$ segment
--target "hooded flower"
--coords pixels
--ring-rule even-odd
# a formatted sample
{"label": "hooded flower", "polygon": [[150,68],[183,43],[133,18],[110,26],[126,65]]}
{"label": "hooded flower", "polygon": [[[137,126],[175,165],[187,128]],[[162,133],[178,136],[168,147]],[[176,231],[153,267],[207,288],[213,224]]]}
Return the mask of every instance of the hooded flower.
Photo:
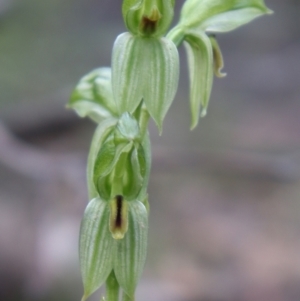
{"label": "hooded flower", "polygon": [[226,75],[220,72],[223,67],[223,61],[222,54],[216,39],[213,34],[227,32],[235,29],[245,24],[262,15],[273,13],[265,5],[263,0],[187,0],[184,4],[181,13],[179,24],[171,30],[167,37],[177,45],[184,41],[188,59],[190,84],[191,129],[196,128],[200,116],[204,117],[206,114],[212,87],[213,79],[213,70],[218,77]]}

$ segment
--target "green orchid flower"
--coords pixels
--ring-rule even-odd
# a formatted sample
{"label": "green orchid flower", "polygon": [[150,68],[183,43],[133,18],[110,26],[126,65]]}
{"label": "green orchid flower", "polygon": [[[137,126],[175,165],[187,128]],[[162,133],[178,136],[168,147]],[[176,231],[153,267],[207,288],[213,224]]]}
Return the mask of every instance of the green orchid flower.
{"label": "green orchid flower", "polygon": [[177,91],[179,75],[179,58],[177,48],[183,42],[187,53],[190,83],[191,128],[195,128],[200,118],[206,115],[213,82],[213,74],[219,77],[226,76],[222,71],[224,64],[222,54],[215,35],[235,29],[262,15],[271,13],[262,0],[186,0],[183,6],[179,23],[164,37],[172,21],[174,13],[174,0],[124,0],[122,10],[124,20],[129,32],[119,35],[114,44],[112,56],[112,68],[99,68],[94,70],[80,80],[73,92],[67,107],[74,109],[80,117],[88,117],[98,124],[92,140],[87,167],[87,179],[89,199],[81,224],[79,246],[80,265],[84,289],[83,301],[96,291],[102,284],[106,283],[106,301],[119,301],[120,288],[123,292],[123,301],[133,301],[137,284],[142,272],[146,256],[149,206],[147,190],[151,164],[151,152],[149,134],[147,128],[149,117],[153,118],[161,134],[163,121]]}
{"label": "green orchid flower", "polygon": [[144,150],[139,134],[139,129],[137,121],[127,113],[124,113],[108,137],[103,141],[95,160],[93,174],[93,182],[100,197],[105,200],[109,200],[116,195],[122,195],[127,200],[136,199],[143,185],[146,172],[146,166]]}
{"label": "green orchid flower", "polygon": [[213,33],[224,33],[235,29],[245,24],[262,15],[273,13],[265,5],[263,0],[187,0],[183,6],[179,23],[168,33],[167,38],[171,39],[178,47],[183,41],[187,52],[190,78],[190,98],[191,120],[191,129],[196,128],[200,116],[204,117],[206,114],[211,92],[213,79],[213,69],[217,77],[222,77],[226,75],[220,71],[224,65],[221,50]]}
{"label": "green orchid flower", "polygon": [[144,38],[139,36],[135,36],[130,33],[123,33],[116,39],[113,50],[112,63],[112,86],[114,98],[120,114],[127,112],[133,114],[139,105],[143,102],[147,110],[156,123],[160,131],[162,131],[162,122],[175,96],[177,90],[179,75],[179,60],[177,48],[171,40],[164,38]]}
{"label": "green orchid flower", "polygon": [[82,277],[84,285],[84,293],[83,300],[85,300],[105,282],[109,286],[113,282],[115,287],[111,291],[117,292],[119,287],[122,288],[127,299],[133,300],[136,286],[142,272],[146,256],[148,224],[148,206],[147,187],[150,170],[149,135],[141,136],[138,124],[134,117],[128,113],[124,113],[117,122],[113,119],[100,123],[93,139],[93,143],[89,157],[88,172],[88,182],[92,182],[89,187],[91,197],[95,197],[89,203],[85,211],[80,230],[80,245],[79,249]]}
{"label": "green orchid flower", "polygon": [[128,299],[133,300],[136,287],[139,279],[142,273],[146,257],[148,225],[148,215],[146,207],[141,201],[137,200],[129,202],[124,200],[121,196],[117,196],[109,202],[96,198],[90,201],[86,209],[81,223],[79,249],[81,270],[84,287],[84,295],[82,299],[84,301],[100,287],[106,281],[108,286],[111,279],[115,277],[113,293],[118,294],[118,287],[122,288]]}

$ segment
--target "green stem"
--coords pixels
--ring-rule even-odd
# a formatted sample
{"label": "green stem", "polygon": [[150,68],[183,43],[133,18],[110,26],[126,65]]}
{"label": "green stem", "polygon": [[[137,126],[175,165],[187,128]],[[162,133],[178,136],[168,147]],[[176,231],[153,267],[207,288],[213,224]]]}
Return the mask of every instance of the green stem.
{"label": "green stem", "polygon": [[118,301],[119,299],[119,285],[117,279],[116,279],[114,271],[113,270],[107,279],[106,284],[106,296],[105,301]]}
{"label": "green stem", "polygon": [[133,301],[136,299],[134,297],[132,298],[128,296],[124,291],[123,294],[122,301]]}
{"label": "green stem", "polygon": [[178,47],[183,42],[185,34],[184,32],[184,28],[183,28],[180,26],[175,26],[167,35],[166,37],[171,40],[172,40],[174,44]]}
{"label": "green stem", "polygon": [[139,124],[141,135],[141,137],[145,137],[144,136],[147,131],[150,115],[148,111],[144,105],[141,108],[139,116]]}

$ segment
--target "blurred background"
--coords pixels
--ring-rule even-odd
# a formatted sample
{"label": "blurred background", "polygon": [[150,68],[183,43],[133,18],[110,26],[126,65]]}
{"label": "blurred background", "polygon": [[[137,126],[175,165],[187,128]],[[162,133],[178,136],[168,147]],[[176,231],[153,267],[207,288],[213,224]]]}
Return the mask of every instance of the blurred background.
{"label": "blurred background", "polygon": [[[149,188],[151,207],[148,256],[144,274],[137,290],[137,300],[152,301],[300,301],[300,30],[300,0],[266,0],[268,6],[275,11],[274,15],[261,18],[233,32],[217,36],[225,59],[226,78],[215,80],[208,114],[194,131],[189,130],[188,82],[184,49],[179,48],[182,60],[180,86],[175,100],[165,120],[161,138],[154,124],[150,125],[153,155],[153,165]],[[0,0],[0,300],[13,301],[80,300],[82,292],[77,250],[80,220],[87,202],[85,167],[88,149],[95,126],[91,121],[79,119],[73,112],[64,109],[73,88],[81,77],[97,66],[110,66],[112,44],[117,35],[125,30],[121,15],[121,0]],[[99,300],[101,294],[97,293],[90,300]],[[177,13],[183,2],[178,0]]]}

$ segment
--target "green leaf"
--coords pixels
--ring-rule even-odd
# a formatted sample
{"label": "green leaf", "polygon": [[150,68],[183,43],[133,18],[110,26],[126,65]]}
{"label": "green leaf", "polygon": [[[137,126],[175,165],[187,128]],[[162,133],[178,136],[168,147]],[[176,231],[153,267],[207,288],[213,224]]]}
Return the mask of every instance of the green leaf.
{"label": "green leaf", "polygon": [[147,246],[148,222],[148,214],[144,205],[139,201],[134,201],[132,202],[128,202],[128,229],[126,234],[123,239],[117,242],[117,248],[114,260],[114,267],[115,275],[121,288],[132,298],[133,298],[136,286],[141,276],[145,262]]}
{"label": "green leaf", "polygon": [[114,45],[112,65],[112,82],[114,95],[120,114],[127,111],[132,114],[143,99],[147,109],[161,131],[163,120],[175,96],[177,89],[179,74],[179,61],[177,49],[173,42],[165,38],[160,39],[136,37],[128,33],[124,33],[118,37]]}
{"label": "green leaf", "polygon": [[265,5],[263,0],[187,0],[184,4],[181,14],[180,24],[190,30],[200,29],[210,31],[220,31],[222,32],[234,29],[248,22],[261,15],[271,13],[271,12]]}
{"label": "green leaf", "polygon": [[113,99],[111,84],[111,68],[100,68],[94,70],[82,78],[73,92],[67,107],[75,110],[80,117],[85,117],[87,116],[98,123],[104,119],[109,117],[116,116],[117,111],[115,103]]}
{"label": "green leaf", "polygon": [[203,32],[190,32],[186,35],[184,44],[187,52],[188,62],[190,78],[190,104],[192,121],[191,124],[191,129],[195,128],[198,122],[199,118],[199,113],[201,117],[205,116],[211,92],[213,80],[213,52],[211,43],[207,35]]}
{"label": "green leaf", "polygon": [[80,266],[84,288],[84,293],[83,300],[85,300],[104,283],[112,270],[113,266],[113,261],[115,250],[114,241],[109,230],[109,210],[108,203],[98,198],[96,198],[90,201],[86,209],[81,223],[79,247]]}

